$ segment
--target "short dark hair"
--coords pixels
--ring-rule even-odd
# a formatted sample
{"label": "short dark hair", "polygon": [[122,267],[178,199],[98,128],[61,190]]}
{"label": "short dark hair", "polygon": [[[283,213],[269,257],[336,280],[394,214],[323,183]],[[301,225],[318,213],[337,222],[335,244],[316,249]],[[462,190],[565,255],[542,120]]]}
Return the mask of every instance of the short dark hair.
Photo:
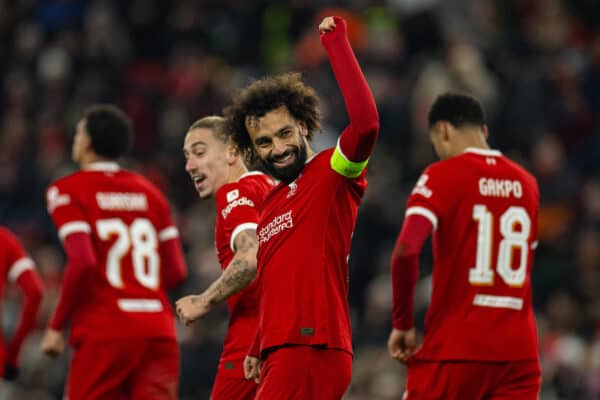
{"label": "short dark hair", "polygon": [[228,142],[229,136],[227,133],[227,126],[225,118],[215,115],[210,115],[197,120],[189,127],[188,132],[197,129],[205,129],[209,130],[213,133],[214,137],[224,143]]}
{"label": "short dark hair", "polygon": [[125,113],[114,105],[104,104],[96,104],[86,109],[83,115],[86,131],[90,137],[92,147],[96,154],[111,159],[117,159],[126,153],[129,149],[132,143],[133,131],[131,120]]}
{"label": "short dark hair", "polygon": [[285,106],[293,118],[306,124],[308,133],[307,138],[311,139],[314,131],[321,131],[320,123],[321,115],[318,105],[319,99],[314,89],[302,82],[300,73],[286,73],[280,75],[264,78],[254,82],[240,92],[233,100],[232,104],[224,109],[223,114],[227,120],[228,130],[231,134],[234,141],[243,152],[250,156],[254,153],[252,142],[246,128],[246,117],[252,117],[259,118],[281,106]]}
{"label": "short dark hair", "polygon": [[484,111],[479,101],[474,97],[467,95],[455,93],[446,93],[437,97],[429,111],[428,118],[429,128],[433,127],[438,121],[446,121],[450,123],[455,127],[458,128],[468,125],[482,126],[486,124]]}

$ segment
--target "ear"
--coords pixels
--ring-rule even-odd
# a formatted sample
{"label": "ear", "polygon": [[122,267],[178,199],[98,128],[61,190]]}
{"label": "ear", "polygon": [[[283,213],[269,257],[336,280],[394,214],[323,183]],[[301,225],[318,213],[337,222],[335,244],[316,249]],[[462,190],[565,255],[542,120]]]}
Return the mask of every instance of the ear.
{"label": "ear", "polygon": [[226,158],[228,165],[232,165],[233,164],[239,159],[240,153],[236,145],[230,142],[228,143],[227,143],[225,152]]}
{"label": "ear", "polygon": [[80,138],[81,148],[84,152],[93,152],[94,150],[92,146],[91,136],[86,132],[88,131],[84,131]]}
{"label": "ear", "polygon": [[452,134],[452,126],[449,122],[443,121],[439,121],[438,124],[439,124],[439,128],[440,138],[442,142],[447,142],[449,141]]}
{"label": "ear", "polygon": [[306,138],[308,135],[308,129],[306,123],[303,121],[298,121],[298,124],[301,136]]}
{"label": "ear", "polygon": [[483,135],[486,140],[488,140],[489,135],[489,131],[487,125],[484,124],[482,128]]}

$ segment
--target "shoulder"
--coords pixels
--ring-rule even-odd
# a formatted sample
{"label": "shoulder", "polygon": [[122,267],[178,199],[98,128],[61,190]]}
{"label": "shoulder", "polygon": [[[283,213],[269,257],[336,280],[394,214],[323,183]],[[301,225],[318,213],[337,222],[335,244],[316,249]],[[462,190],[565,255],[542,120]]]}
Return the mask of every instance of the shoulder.
{"label": "shoulder", "polygon": [[524,182],[530,186],[535,192],[537,194],[539,192],[537,178],[531,173],[521,165],[505,156],[503,156],[508,166],[514,170],[519,175],[520,175]]}
{"label": "shoulder", "polygon": [[334,153],[335,149],[335,147],[331,147],[331,148],[326,149],[319,152],[308,158],[307,163],[308,165],[312,164],[317,165],[322,165],[320,164],[326,165],[330,170],[330,160]]}
{"label": "shoulder", "polygon": [[259,171],[252,171],[245,174],[236,182],[238,190],[242,193],[259,197],[265,197],[270,190],[276,186],[275,180],[268,175]]}
{"label": "shoulder", "polygon": [[61,178],[55,180],[47,186],[47,190],[48,190],[54,187],[60,189],[64,191],[68,191],[79,186],[81,184],[87,181],[87,177],[88,173],[85,171],[77,171],[77,172],[67,175]]}
{"label": "shoulder", "polygon": [[16,237],[9,229],[2,226],[0,226],[0,241],[1,239],[3,243],[10,243],[18,241]]}
{"label": "shoulder", "polygon": [[48,210],[52,212],[56,207],[70,204],[75,196],[76,198],[78,193],[82,192],[82,185],[86,185],[87,181],[87,173],[84,171],[79,171],[56,180],[51,183],[46,189],[46,201]]}
{"label": "shoulder", "polygon": [[250,186],[247,182],[241,183],[239,181],[225,184],[219,188],[215,194],[215,198],[217,203],[217,206],[220,207],[228,203],[240,198],[240,194],[243,194]]}

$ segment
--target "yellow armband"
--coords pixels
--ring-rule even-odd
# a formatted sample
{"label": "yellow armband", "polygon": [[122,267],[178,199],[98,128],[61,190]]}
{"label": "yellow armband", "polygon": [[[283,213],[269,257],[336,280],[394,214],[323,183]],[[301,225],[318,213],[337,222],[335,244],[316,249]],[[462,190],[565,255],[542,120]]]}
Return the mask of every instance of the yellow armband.
{"label": "yellow armband", "polygon": [[330,159],[330,164],[332,169],[341,175],[348,178],[355,178],[359,176],[363,171],[366,167],[368,163],[368,159],[364,161],[360,162],[354,162],[348,159],[340,150],[337,145]]}

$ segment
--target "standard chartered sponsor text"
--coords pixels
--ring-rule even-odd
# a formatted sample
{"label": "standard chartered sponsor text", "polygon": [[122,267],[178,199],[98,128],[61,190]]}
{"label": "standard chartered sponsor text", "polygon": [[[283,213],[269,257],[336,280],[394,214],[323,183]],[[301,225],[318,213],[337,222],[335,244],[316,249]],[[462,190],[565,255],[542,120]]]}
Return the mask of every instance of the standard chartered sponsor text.
{"label": "standard chartered sponsor text", "polygon": [[285,230],[293,227],[292,211],[290,210],[287,212],[277,216],[268,224],[260,229],[259,234],[259,240],[260,244],[266,243],[275,235]]}

